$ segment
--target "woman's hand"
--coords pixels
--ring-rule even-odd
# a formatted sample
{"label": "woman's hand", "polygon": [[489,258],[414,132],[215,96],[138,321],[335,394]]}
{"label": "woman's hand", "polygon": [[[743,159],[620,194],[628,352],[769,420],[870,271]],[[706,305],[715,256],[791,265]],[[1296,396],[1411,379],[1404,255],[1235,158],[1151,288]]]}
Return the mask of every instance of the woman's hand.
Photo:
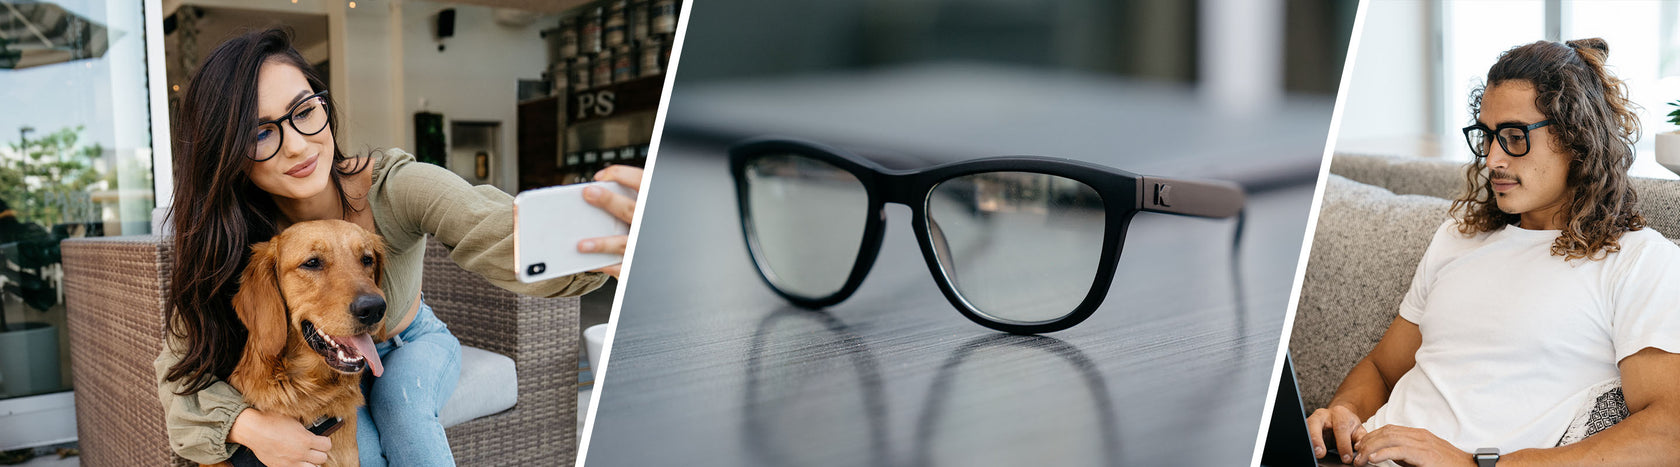
{"label": "woman's hand", "polygon": [[[590,187],[585,189],[583,194],[587,203],[607,211],[615,217],[627,223],[632,223],[636,206],[636,198],[617,194],[597,187]],[[631,166],[619,165],[611,165],[597,172],[594,177],[594,181],[613,181],[639,193],[644,169]],[[601,253],[624,254],[627,248],[628,234],[614,236],[593,238],[580,241],[577,247],[579,252],[588,253]],[[615,278],[620,275],[621,263],[595,270],[595,272],[603,272]]]}
{"label": "woman's hand", "polygon": [[268,466],[319,466],[327,462],[332,443],[328,437],[315,435],[307,430],[300,421],[286,417],[268,415],[254,408],[247,408],[238,415],[230,429],[227,441],[240,444],[251,450],[258,459]]}

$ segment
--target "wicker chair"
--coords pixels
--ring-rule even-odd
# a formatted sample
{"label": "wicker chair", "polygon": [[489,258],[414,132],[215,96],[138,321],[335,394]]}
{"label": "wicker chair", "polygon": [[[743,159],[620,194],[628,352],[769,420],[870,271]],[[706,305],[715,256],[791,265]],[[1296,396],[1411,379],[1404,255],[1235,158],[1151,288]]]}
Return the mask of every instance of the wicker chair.
{"label": "wicker chair", "polygon": [[[174,455],[168,444],[162,408],[157,400],[151,362],[163,346],[163,297],[173,259],[172,246],[160,235],[74,239],[62,243],[78,430],[82,459],[88,465],[194,465]],[[496,287],[453,264],[441,243],[431,240],[426,254],[423,290],[427,301],[463,344],[512,357],[518,370],[518,403],[513,409],[447,428],[453,454],[460,465],[567,465],[576,452],[576,380],[579,301],[575,298],[545,299],[520,296]]]}

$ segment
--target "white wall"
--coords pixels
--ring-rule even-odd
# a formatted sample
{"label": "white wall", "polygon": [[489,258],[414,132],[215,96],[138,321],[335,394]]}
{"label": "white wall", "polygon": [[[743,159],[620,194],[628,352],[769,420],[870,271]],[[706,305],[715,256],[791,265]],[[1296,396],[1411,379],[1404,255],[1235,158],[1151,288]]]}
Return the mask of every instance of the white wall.
{"label": "white wall", "polygon": [[401,105],[393,101],[390,89],[394,86],[399,89],[403,86],[403,76],[399,71],[402,57],[391,53],[393,41],[400,40],[400,31],[392,31],[390,17],[401,10],[401,1],[359,0],[357,9],[348,8],[346,2],[327,2],[331,56],[331,85],[343,119],[340,124],[342,150],[349,153],[362,153],[370,149],[412,147],[401,139],[399,113]]}
{"label": "white wall", "polygon": [[1378,140],[1383,141],[1425,136],[1431,132],[1432,97],[1429,91],[1439,65],[1431,60],[1429,50],[1431,33],[1428,0],[1371,0],[1365,6],[1367,10],[1363,30],[1354,32],[1360,35],[1360,43],[1347,93],[1342,96],[1345,103],[1337,138],[1339,148],[1345,143]]}
{"label": "white wall", "polygon": [[[538,32],[557,23],[558,16],[544,16],[528,26],[510,27],[494,22],[491,8],[410,0],[402,5],[401,26],[402,33],[401,54],[404,73],[400,119],[404,120],[399,147],[410,148],[414,142],[413,114],[422,110],[444,115],[446,135],[453,121],[500,122],[498,154],[493,155],[491,168],[495,185],[512,194],[517,188],[517,80],[522,79],[540,79],[547,62],[545,46]],[[444,40],[445,51],[438,51],[433,24],[436,13],[445,8],[456,8],[455,36]]]}

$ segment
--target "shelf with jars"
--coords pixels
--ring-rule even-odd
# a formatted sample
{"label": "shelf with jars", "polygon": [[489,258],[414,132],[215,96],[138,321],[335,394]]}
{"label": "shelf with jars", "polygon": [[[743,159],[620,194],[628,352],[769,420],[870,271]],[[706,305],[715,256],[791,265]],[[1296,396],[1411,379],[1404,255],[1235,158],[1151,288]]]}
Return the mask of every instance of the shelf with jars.
{"label": "shelf with jars", "polygon": [[[563,14],[557,27],[543,31],[551,61],[544,76],[551,84],[550,97],[521,103],[521,126],[520,189],[589,181],[597,171],[609,164],[644,165],[675,34],[680,3],[675,0],[608,0],[588,4]],[[536,134],[552,123],[559,138]],[[532,122],[528,130],[524,117],[530,113]],[[527,152],[525,145],[528,139],[534,146]]]}

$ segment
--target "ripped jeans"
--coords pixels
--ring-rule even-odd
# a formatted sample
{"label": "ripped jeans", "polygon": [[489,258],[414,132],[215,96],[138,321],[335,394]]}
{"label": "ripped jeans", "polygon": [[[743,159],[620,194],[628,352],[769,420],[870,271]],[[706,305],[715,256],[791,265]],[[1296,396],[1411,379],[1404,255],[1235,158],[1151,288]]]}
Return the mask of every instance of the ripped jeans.
{"label": "ripped jeans", "polygon": [[375,346],[384,365],[382,377],[375,378],[366,373],[361,382],[366,405],[357,411],[357,439],[361,466],[454,466],[454,460],[438,414],[455,389],[460,375],[461,346],[458,340],[435,315],[430,307],[422,301],[411,324],[398,335]]}

